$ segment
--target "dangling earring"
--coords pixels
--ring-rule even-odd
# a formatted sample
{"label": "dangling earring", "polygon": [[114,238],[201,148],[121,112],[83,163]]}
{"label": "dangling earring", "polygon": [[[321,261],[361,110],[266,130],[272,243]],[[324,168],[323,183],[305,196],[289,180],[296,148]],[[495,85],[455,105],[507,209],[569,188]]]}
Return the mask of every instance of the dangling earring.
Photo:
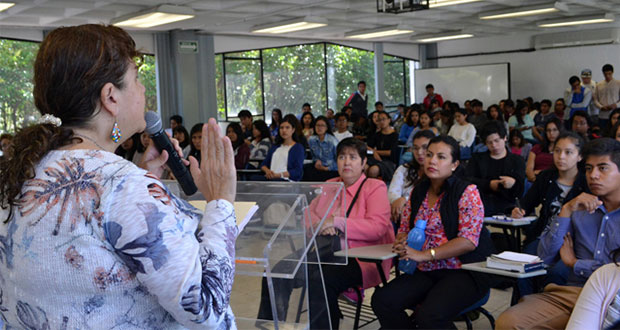
{"label": "dangling earring", "polygon": [[117,123],[115,119],[115,122],[112,129],[110,137],[115,143],[118,143],[120,140],[122,136],[120,128],[119,128]]}

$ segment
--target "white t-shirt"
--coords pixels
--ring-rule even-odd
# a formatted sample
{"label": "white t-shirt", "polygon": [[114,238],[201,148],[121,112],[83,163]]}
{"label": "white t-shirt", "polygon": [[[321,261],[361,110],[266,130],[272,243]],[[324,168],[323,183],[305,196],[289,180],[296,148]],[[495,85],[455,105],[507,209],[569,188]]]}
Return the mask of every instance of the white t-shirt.
{"label": "white t-shirt", "polygon": [[450,129],[448,135],[456,139],[461,147],[468,147],[472,145],[475,139],[476,133],[476,129],[472,124],[468,123],[466,125],[462,125],[455,123]]}
{"label": "white t-shirt", "polygon": [[288,146],[282,145],[276,149],[273,153],[271,163],[270,170],[276,173],[286,172],[287,170],[288,159],[289,151],[293,145]]}
{"label": "white t-shirt", "polygon": [[338,131],[333,132],[333,135],[337,138],[338,142],[342,141],[344,139],[349,137],[353,137],[353,134],[349,131],[348,130],[342,133],[336,132]]}

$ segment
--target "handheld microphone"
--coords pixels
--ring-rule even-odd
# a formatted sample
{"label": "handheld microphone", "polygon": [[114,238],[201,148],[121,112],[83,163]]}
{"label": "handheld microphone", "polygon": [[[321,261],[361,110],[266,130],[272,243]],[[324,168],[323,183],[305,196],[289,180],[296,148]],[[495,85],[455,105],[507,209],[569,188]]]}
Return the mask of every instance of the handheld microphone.
{"label": "handheld microphone", "polygon": [[181,158],[175,149],[168,136],[163,130],[160,116],[156,113],[152,111],[146,111],[145,116],[146,126],[145,130],[150,136],[155,145],[159,151],[166,150],[169,156],[166,163],[176,178],[182,189],[187,196],[192,195],[198,190],[189,171],[183,163]]}

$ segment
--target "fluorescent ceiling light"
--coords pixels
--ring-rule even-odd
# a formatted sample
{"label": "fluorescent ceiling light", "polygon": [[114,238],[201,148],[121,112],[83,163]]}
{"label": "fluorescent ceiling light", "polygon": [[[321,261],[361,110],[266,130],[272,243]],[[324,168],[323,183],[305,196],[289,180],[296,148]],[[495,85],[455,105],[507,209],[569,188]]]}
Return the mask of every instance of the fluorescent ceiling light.
{"label": "fluorescent ceiling light", "polygon": [[480,0],[430,0],[429,3],[429,8],[434,8],[446,6],[456,5],[468,3],[482,1]]}
{"label": "fluorescent ceiling light", "polygon": [[520,17],[525,16],[538,15],[556,12],[561,10],[562,11],[568,11],[568,7],[564,3],[556,2],[545,5],[526,7],[515,8],[507,10],[495,11],[487,12],[479,14],[479,18],[484,20],[497,19]]}
{"label": "fluorescent ceiling light", "polygon": [[0,2],[0,12],[1,12],[15,5],[15,3],[7,2]]}
{"label": "fluorescent ceiling light", "polygon": [[308,17],[303,17],[271,24],[263,25],[256,26],[252,28],[251,32],[256,33],[263,33],[278,34],[310,29],[326,26],[329,24],[325,18],[306,16]]}
{"label": "fluorescent ceiling light", "polygon": [[188,7],[166,5],[162,5],[157,7],[131,14],[122,16],[111,20],[111,24],[124,27],[147,28],[157,26],[188,19],[195,17],[194,10]]}
{"label": "fluorescent ceiling light", "polygon": [[413,33],[414,31],[412,28],[404,26],[398,25],[400,26],[391,26],[382,28],[367,30],[360,30],[358,31],[345,33],[345,38],[364,39],[369,39],[383,37],[393,36]]}
{"label": "fluorescent ceiling light", "polygon": [[413,37],[413,40],[424,43],[431,42],[460,39],[469,38],[474,36],[473,34],[463,33],[456,34],[454,33],[445,33],[443,34],[428,35],[422,36],[422,35]]}
{"label": "fluorescent ceiling light", "polygon": [[604,15],[592,16],[573,17],[560,20],[551,20],[537,23],[537,27],[543,27],[547,28],[554,27],[560,27],[578,25],[588,24],[605,23],[612,22],[616,19],[613,14],[608,13]]}

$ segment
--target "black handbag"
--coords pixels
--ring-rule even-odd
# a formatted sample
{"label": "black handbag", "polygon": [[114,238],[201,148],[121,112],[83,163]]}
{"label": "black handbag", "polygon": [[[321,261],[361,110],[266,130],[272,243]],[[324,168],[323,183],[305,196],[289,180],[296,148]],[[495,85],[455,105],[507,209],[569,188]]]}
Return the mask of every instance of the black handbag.
{"label": "black handbag", "polygon": [[[318,235],[315,240],[319,255],[322,261],[326,261],[334,259],[334,252],[341,250],[341,242],[340,238],[343,233],[337,229],[339,235]],[[365,178],[360,185],[346,213],[346,217],[348,217],[355,203],[364,184],[368,178]]]}

